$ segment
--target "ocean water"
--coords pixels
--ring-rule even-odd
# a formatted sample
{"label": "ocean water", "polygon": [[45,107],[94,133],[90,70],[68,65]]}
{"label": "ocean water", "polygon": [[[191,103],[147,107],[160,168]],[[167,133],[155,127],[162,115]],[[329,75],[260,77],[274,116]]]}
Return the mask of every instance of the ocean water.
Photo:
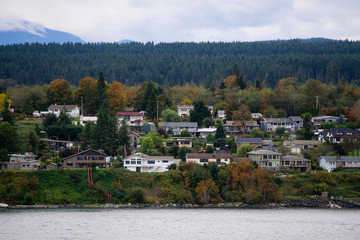
{"label": "ocean water", "polygon": [[282,209],[277,209],[70,209],[0,210],[0,239],[8,240],[15,239],[88,239],[135,239],[139,240],[184,239],[219,239],[223,240],[232,239],[335,239],[360,239],[360,210],[346,209]]}

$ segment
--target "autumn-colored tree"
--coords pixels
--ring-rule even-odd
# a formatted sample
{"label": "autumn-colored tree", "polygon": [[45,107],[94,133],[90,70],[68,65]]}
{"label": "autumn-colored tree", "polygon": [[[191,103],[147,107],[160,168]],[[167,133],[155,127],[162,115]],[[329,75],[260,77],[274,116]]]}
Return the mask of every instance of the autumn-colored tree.
{"label": "autumn-colored tree", "polygon": [[136,101],[137,91],[138,93],[139,87],[137,86],[130,86],[132,87],[128,87],[125,89],[125,93],[126,105],[128,107],[134,107],[134,105]]}
{"label": "autumn-colored tree", "polygon": [[348,115],[348,121],[354,122],[358,122],[360,119],[360,100],[357,100],[353,105],[350,110],[350,111]]}
{"label": "autumn-colored tree", "polygon": [[233,124],[236,126],[241,126],[242,129],[244,134],[245,134],[246,124],[247,121],[251,120],[251,113],[248,106],[246,105],[241,105],[238,109],[234,111],[232,115],[232,119],[234,122]]}
{"label": "autumn-colored tree", "polygon": [[120,82],[114,81],[108,90],[108,95],[110,107],[110,111],[121,111],[123,110],[125,106],[126,98],[124,90],[124,86]]}
{"label": "autumn-colored tree", "polygon": [[7,98],[6,94],[2,93],[0,95],[0,112],[3,112],[5,109],[5,102],[6,100],[9,106],[11,104],[11,100]]}
{"label": "autumn-colored tree", "polygon": [[49,104],[56,104],[54,103],[65,104],[70,103],[72,100],[72,93],[70,88],[70,84],[67,80],[63,79],[54,79],[47,88],[46,92],[47,100]]}
{"label": "autumn-colored tree", "polygon": [[84,111],[81,115],[89,115],[94,116],[96,113],[95,105],[94,104],[96,93],[96,87],[97,81],[95,78],[89,77],[85,77],[79,81],[79,86],[77,90],[75,91],[73,99],[75,103],[81,106],[81,103]]}
{"label": "autumn-colored tree", "polygon": [[219,196],[219,189],[215,182],[210,178],[205,180],[203,180],[199,182],[195,190],[196,194],[197,192],[197,197],[200,203],[205,204],[207,204],[211,202],[218,202]]}
{"label": "autumn-colored tree", "polygon": [[181,101],[179,105],[184,105],[189,106],[193,104],[191,103],[193,103],[190,99],[187,98],[183,99],[182,103]]}

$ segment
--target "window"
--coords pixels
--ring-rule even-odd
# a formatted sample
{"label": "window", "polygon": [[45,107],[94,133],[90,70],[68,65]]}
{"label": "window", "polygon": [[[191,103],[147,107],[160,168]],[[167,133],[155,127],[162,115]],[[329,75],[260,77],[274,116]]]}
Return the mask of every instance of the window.
{"label": "window", "polygon": [[285,161],[285,165],[290,165],[290,161]]}
{"label": "window", "polygon": [[124,163],[129,164],[130,164],[130,161],[127,161]]}
{"label": "window", "polygon": [[136,164],[136,161],[131,161],[131,164]]}
{"label": "window", "polygon": [[272,159],[272,155],[270,155],[269,154],[268,159]]}
{"label": "window", "polygon": [[263,155],[263,159],[267,159],[267,155]]}
{"label": "window", "polygon": [[14,158],[10,158],[10,162],[15,162],[17,160]]}
{"label": "window", "polygon": [[168,160],[162,160],[162,163],[168,163]]}
{"label": "window", "polygon": [[153,160],[148,160],[148,164],[155,164],[155,161]]}
{"label": "window", "polygon": [[92,160],[97,160],[97,157],[96,156],[92,156],[91,159]]}
{"label": "window", "polygon": [[104,160],[104,157],[103,156],[99,156],[98,159],[99,160]]}
{"label": "window", "polygon": [[84,160],[84,157],[80,156],[79,157],[78,155],[77,160]]}
{"label": "window", "polygon": [[277,155],[273,155],[273,159],[277,159]]}
{"label": "window", "polygon": [[65,165],[69,166],[73,166],[73,163],[69,162]]}
{"label": "window", "polygon": [[208,159],[200,159],[200,162],[208,162]]}
{"label": "window", "polygon": [[269,162],[269,167],[272,167],[272,162]]}
{"label": "window", "polygon": [[141,164],[141,160],[139,161],[138,159],[137,164]]}

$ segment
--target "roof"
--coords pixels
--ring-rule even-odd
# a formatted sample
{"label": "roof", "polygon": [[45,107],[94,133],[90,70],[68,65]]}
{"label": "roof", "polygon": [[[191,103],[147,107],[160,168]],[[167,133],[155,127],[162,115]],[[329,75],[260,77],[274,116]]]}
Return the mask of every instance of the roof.
{"label": "roof", "polygon": [[217,128],[200,128],[202,129],[198,129],[198,132],[203,133],[209,133],[216,132]]}
{"label": "roof", "polygon": [[50,105],[48,108],[48,110],[62,110],[64,107],[65,106],[66,110],[72,110],[76,108],[77,107],[79,106],[76,105],[60,105],[54,104],[56,105]]}
{"label": "roof", "polygon": [[311,160],[301,157],[300,157],[293,155],[286,155],[288,156],[283,156],[282,155],[281,160],[296,161],[303,161],[310,162]]}
{"label": "roof", "polygon": [[319,157],[322,158],[326,160],[327,161],[334,161],[338,160],[345,161],[360,161],[360,157],[354,156],[323,156]]}
{"label": "roof", "polygon": [[167,127],[192,127],[197,128],[198,125],[197,122],[165,122],[164,126]]}
{"label": "roof", "polygon": [[294,121],[303,121],[303,119],[299,116],[289,116],[291,117],[288,117]]}
{"label": "roof", "polygon": [[195,107],[192,105],[177,105],[177,108],[188,108],[192,109]]}
{"label": "roof", "polygon": [[186,156],[186,158],[201,158],[206,159],[215,158],[219,159],[220,158],[231,158],[231,154],[219,153],[187,153]]}
{"label": "roof", "polygon": [[137,112],[118,112],[117,111],[116,116],[143,116],[141,113]]}
{"label": "roof", "polygon": [[107,156],[107,154],[91,149],[89,149],[84,151],[83,151],[73,155],[63,158],[63,160],[65,160],[71,158],[75,156],[84,155],[100,155]]}
{"label": "roof", "polygon": [[146,160],[175,160],[174,156],[150,156],[140,152],[138,153],[137,153],[127,156],[129,157],[127,157],[123,159],[126,160],[136,157],[140,157]]}
{"label": "roof", "polygon": [[72,141],[60,140],[52,139],[44,138],[39,139],[42,141],[48,142],[61,143],[75,143]]}
{"label": "roof", "polygon": [[291,121],[290,119],[286,118],[264,118],[264,121],[269,122],[287,122]]}
{"label": "roof", "polygon": [[262,144],[263,142],[264,141],[260,138],[237,138],[236,141],[237,144],[243,144],[247,143],[252,144]]}
{"label": "roof", "polygon": [[256,150],[258,151],[253,151],[247,153],[250,155],[283,155],[280,153],[268,150]]}
{"label": "roof", "polygon": [[321,143],[321,141],[313,140],[294,140],[290,141],[284,141],[284,145],[293,145],[291,144],[298,145],[317,145]]}
{"label": "roof", "polygon": [[360,131],[349,128],[339,128],[335,127],[328,130],[324,130],[318,134],[324,137],[327,137],[327,135],[331,135],[333,137],[339,137],[354,136],[352,135],[358,136],[360,135]]}

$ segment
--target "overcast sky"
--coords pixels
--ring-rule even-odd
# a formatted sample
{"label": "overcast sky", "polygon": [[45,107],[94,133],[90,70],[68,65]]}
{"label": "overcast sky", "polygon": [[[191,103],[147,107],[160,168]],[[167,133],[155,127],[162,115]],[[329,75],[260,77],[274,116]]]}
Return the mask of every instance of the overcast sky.
{"label": "overcast sky", "polygon": [[[16,28],[24,28],[30,31],[43,27],[55,30],[68,32],[76,35],[85,41],[94,42],[102,41],[107,42],[113,42],[128,39],[141,42],[153,41],[156,43],[160,42],[193,41],[197,42],[204,41],[251,41],[302,38],[321,37],[336,39],[360,40],[360,0],[354,0],[197,0],[55,0],[1,0],[0,7],[0,30],[10,30]],[[31,24],[24,24],[23,20],[35,23],[35,27]]]}

